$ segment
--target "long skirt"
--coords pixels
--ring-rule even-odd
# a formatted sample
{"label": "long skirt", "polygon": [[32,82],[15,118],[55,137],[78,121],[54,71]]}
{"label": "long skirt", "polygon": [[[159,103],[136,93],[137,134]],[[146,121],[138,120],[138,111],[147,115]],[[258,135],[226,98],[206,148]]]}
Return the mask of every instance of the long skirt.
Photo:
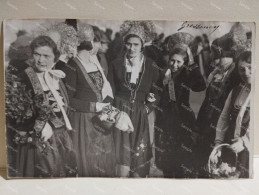
{"label": "long skirt", "polygon": [[111,133],[107,135],[101,132],[96,129],[92,122],[93,117],[97,114],[93,113],[71,112],[69,116],[72,126],[74,130],[71,136],[74,147],[76,154],[77,165],[78,171],[78,177],[115,177],[115,153],[114,146],[113,137]]}
{"label": "long skirt", "polygon": [[6,139],[7,159],[7,163],[8,177],[16,177],[18,171],[16,166],[17,154],[18,150],[17,149],[17,145],[14,141],[14,136],[15,138],[16,133],[13,129],[13,128],[7,125],[6,130]]}
{"label": "long skirt", "polygon": [[118,164],[128,166],[130,167],[130,175],[137,175],[141,177],[144,177],[148,176],[150,168],[150,160],[152,157],[152,150],[150,142],[149,126],[148,121],[148,116],[143,102],[139,102],[137,101],[133,103],[118,97],[115,97],[115,107],[122,111],[126,112],[129,116],[132,122],[134,128],[134,132],[130,133],[125,132],[115,129],[114,132],[114,138],[116,150],[116,159]]}
{"label": "long skirt", "polygon": [[199,170],[199,177],[203,178],[207,178],[211,176],[208,173],[207,162],[208,164],[209,157],[212,151],[214,146],[214,142],[216,134],[216,129],[218,118],[215,116],[210,118],[206,117],[205,117],[199,121],[198,125],[199,130],[201,130],[200,136],[198,144],[198,151],[197,155]]}
{"label": "long skirt", "polygon": [[[199,136],[198,149],[199,152],[197,154],[200,172],[199,178],[200,177],[205,177],[205,178],[209,176],[208,174],[207,165],[209,157],[213,149],[216,133],[216,128],[219,117],[221,112],[219,111],[222,109],[222,105],[220,105],[214,106],[213,102],[209,101],[207,97],[206,97],[199,111],[197,119],[197,124],[199,132]],[[215,107],[219,108],[216,111],[214,107]],[[213,111],[213,110],[215,111],[211,113],[212,110]]]}
{"label": "long skirt", "polygon": [[155,153],[155,162],[157,167],[163,170],[165,177],[176,178],[188,178],[197,177],[197,168],[195,156],[196,151],[196,147],[195,143],[192,138],[192,132],[195,131],[195,118],[194,114],[191,109],[182,109],[175,105],[168,104],[168,107],[163,108],[163,112],[157,113],[157,117],[155,125],[155,142],[156,146]]}
{"label": "long skirt", "polygon": [[27,143],[18,145],[17,154],[17,177],[62,177],[71,176],[75,175],[76,169],[74,161],[72,142],[70,137],[64,127],[57,129],[53,129],[53,134],[51,138],[45,143],[46,147],[44,148]]}

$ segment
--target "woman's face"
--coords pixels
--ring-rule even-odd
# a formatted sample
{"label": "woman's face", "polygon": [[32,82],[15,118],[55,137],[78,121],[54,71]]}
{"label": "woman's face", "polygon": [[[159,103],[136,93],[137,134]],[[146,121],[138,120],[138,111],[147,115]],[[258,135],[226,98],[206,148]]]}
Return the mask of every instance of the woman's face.
{"label": "woman's face", "polygon": [[132,37],[128,39],[125,44],[127,56],[131,58],[134,57],[135,57],[141,53],[142,46],[142,42],[141,42],[140,38],[134,37]]}
{"label": "woman's face", "polygon": [[101,45],[100,52],[105,53],[106,53],[109,48],[108,45],[108,43],[101,43]]}
{"label": "woman's face", "polygon": [[251,64],[247,63],[248,62],[242,61],[240,60],[238,64],[238,71],[242,80],[247,83],[251,84]]}
{"label": "woman's face", "polygon": [[211,48],[210,56],[211,60],[214,60],[219,59],[219,53],[217,53],[217,51],[214,47],[216,46],[212,45]]}
{"label": "woman's face", "polygon": [[54,62],[55,56],[52,49],[48,46],[43,46],[36,48],[33,53],[33,57],[35,66],[36,68],[39,72],[43,72],[47,71],[51,69],[55,62],[55,60]]}
{"label": "woman's face", "polygon": [[174,54],[174,56],[173,54],[169,60],[169,64],[170,68],[172,71],[172,72],[176,72],[177,71],[184,65],[184,61],[183,56],[178,54]]}
{"label": "woman's face", "polygon": [[97,54],[101,47],[101,42],[92,42],[93,46],[93,49],[90,51],[91,55],[97,55]]}

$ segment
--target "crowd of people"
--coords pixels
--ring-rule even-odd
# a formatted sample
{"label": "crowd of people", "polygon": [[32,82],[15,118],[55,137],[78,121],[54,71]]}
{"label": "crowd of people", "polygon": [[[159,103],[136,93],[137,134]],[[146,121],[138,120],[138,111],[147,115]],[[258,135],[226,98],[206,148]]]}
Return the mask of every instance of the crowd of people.
{"label": "crowd of people", "polygon": [[[251,32],[247,32],[242,23],[235,23],[228,33],[211,41],[205,33],[195,37],[189,33],[179,32],[166,37],[156,33],[154,24],[150,21],[126,21],[121,24],[120,29],[112,39],[113,32],[110,28],[105,31],[95,26],[72,19],[46,27],[43,31],[36,31],[30,35],[24,30],[17,32],[17,40],[11,44],[8,52],[9,62],[6,72],[6,108],[8,167],[9,177],[151,177],[150,168],[154,166],[163,172],[163,177],[172,178],[213,178],[208,162],[217,165],[223,162],[232,165],[240,178],[249,178],[249,155],[251,155],[250,138],[251,62]],[[104,110],[115,108],[126,115],[125,122],[132,131],[123,131],[115,126],[99,128],[95,120]],[[198,92],[207,91],[196,118],[190,103],[190,91]]]}

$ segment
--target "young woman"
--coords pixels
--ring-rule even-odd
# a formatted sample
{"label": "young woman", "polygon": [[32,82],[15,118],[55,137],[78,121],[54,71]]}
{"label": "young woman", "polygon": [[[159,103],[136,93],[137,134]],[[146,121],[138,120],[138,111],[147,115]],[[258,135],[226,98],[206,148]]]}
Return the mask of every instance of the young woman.
{"label": "young woman", "polygon": [[212,161],[217,161],[217,157],[220,156],[224,159],[223,160],[232,163],[237,163],[237,170],[240,171],[240,178],[248,178],[250,174],[249,173],[249,157],[251,149],[249,136],[250,132],[250,112],[251,90],[251,51],[245,51],[239,56],[238,67],[238,71],[242,80],[240,84],[233,89],[230,93],[227,99],[224,107],[217,124],[217,129],[215,141],[215,147],[223,143],[229,143],[232,151],[237,154],[237,158],[237,162],[235,162],[236,159],[231,159],[232,155],[224,153],[228,151],[221,150],[217,151],[217,155],[212,155],[216,157]]}
{"label": "young woman", "polygon": [[[240,78],[238,74],[236,62],[236,57],[238,52],[238,44],[246,41],[246,34],[240,30],[236,33],[231,31],[221,37],[214,40],[211,47],[211,53],[213,58],[213,62],[215,66],[213,71],[210,74],[207,81],[208,86],[206,91],[206,95],[204,100],[199,111],[197,119],[197,124],[199,128],[200,139],[199,146],[199,161],[201,170],[200,171],[200,177],[207,177],[207,169],[206,169],[209,156],[213,148],[216,133],[216,129],[217,123],[224,106],[226,100],[230,92],[233,88],[239,84]],[[240,26],[239,29],[243,29]],[[238,34],[235,37],[234,34]],[[245,37],[245,41],[243,40]]]}
{"label": "young woman", "polygon": [[197,92],[204,90],[206,86],[202,76],[199,70],[199,66],[193,63],[193,58],[189,48],[186,44],[180,43],[175,45],[174,45],[169,56],[168,67],[165,72],[165,76],[161,85],[163,89],[159,105],[160,109],[157,113],[157,119],[155,125],[156,132],[155,136],[156,152],[156,164],[158,168],[162,169],[165,177],[173,177],[177,178],[192,177],[196,163],[194,158],[195,146],[195,139],[197,136],[195,122],[195,116],[190,106],[189,100],[190,90]]}
{"label": "young woman", "polygon": [[100,38],[97,32],[94,32],[91,26],[86,24],[81,24],[78,31],[79,35],[80,43],[77,56],[68,62],[66,70],[66,85],[70,102],[70,109],[71,111],[69,115],[74,132],[72,134],[72,139],[77,156],[78,176],[80,177],[84,176],[91,177],[111,177],[115,176],[115,163],[114,142],[111,134],[105,134],[95,127],[92,121],[95,116],[106,106],[109,105],[109,102],[103,103],[107,100],[112,100],[113,96],[112,90],[97,59],[96,54],[99,48],[100,42]]}
{"label": "young woman", "polygon": [[156,64],[150,59],[143,54],[144,43],[148,42],[147,37],[150,37],[150,34],[146,33],[145,29],[151,30],[148,22],[133,22],[125,22],[121,27],[121,33],[124,37],[125,55],[115,60],[110,64],[109,69],[108,77],[113,89],[115,98],[114,101],[114,106],[120,110],[125,112],[129,115],[134,127],[134,132],[130,133],[120,131],[115,129],[114,134],[116,153],[116,159],[118,164],[117,168],[118,176],[127,177],[127,176],[136,177],[144,177],[148,176],[150,167],[150,160],[152,156],[152,150],[150,142],[148,115],[154,108],[153,106],[157,103],[158,99],[156,95],[157,90],[155,84],[157,82],[159,73]]}
{"label": "young woman", "polygon": [[[39,36],[33,40],[30,46],[33,56],[33,66],[27,68],[18,76],[25,87],[25,91],[32,99],[32,116],[21,123],[16,124],[13,120],[8,122],[12,127],[11,129],[16,131],[16,135],[14,139],[18,145],[17,160],[17,177],[58,177],[73,176],[69,173],[75,173],[76,169],[71,162],[74,158],[73,154],[72,141],[68,134],[68,130],[72,130],[71,126],[66,113],[68,102],[66,90],[64,85],[60,79],[66,75],[62,71],[52,70],[60,54],[54,41],[50,38],[46,36]],[[25,107],[27,105],[20,105]]]}

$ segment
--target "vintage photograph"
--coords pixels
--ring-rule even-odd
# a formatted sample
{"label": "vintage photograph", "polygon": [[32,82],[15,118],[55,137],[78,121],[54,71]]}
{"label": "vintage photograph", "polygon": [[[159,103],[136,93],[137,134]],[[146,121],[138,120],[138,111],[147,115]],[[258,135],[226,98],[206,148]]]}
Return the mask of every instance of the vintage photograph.
{"label": "vintage photograph", "polygon": [[5,98],[7,167],[9,178],[40,178],[85,177],[164,178],[197,178],[228,179],[251,178],[253,170],[252,162],[253,150],[253,125],[250,119],[253,113],[254,77],[255,64],[253,63],[255,24],[251,22],[158,21],[138,20],[140,21],[70,19],[5,20],[4,27]]}

